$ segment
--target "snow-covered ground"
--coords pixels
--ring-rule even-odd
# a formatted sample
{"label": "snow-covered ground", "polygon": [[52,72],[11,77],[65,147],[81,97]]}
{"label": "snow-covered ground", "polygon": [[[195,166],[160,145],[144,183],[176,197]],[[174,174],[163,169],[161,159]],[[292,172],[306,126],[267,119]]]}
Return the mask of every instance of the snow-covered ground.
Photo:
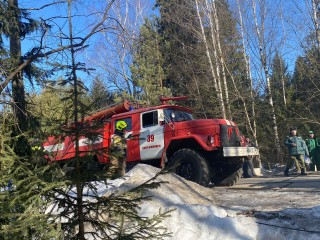
{"label": "snow-covered ground", "polygon": [[[269,191],[263,195],[264,191],[253,191],[250,197],[250,193],[235,189],[226,193],[223,188],[205,188],[173,174],[167,174],[158,176],[158,181],[166,181],[158,189],[148,190],[147,194],[152,196],[152,201],[144,202],[141,206],[141,215],[146,216],[151,216],[159,213],[159,209],[163,211],[175,209],[171,214],[172,215],[161,223],[172,233],[172,240],[217,239],[225,240],[230,239],[263,239],[286,240],[297,239],[320,240],[320,199],[315,197],[313,203],[308,205],[308,208],[293,208],[290,204],[290,198],[280,198],[287,193],[283,193]],[[108,192],[114,190],[121,191],[125,191],[140,184],[154,176],[160,170],[148,165],[140,164],[128,172],[124,178],[116,179],[113,183],[114,187],[102,191],[99,193]],[[287,201],[289,208],[282,208],[278,206],[272,207],[272,199],[278,199],[278,201]],[[250,208],[250,199],[257,199],[253,202],[257,205]],[[299,197],[301,202],[305,201],[302,193]],[[286,202],[282,202],[282,206],[286,206]],[[241,197],[241,192],[247,196]],[[231,205],[227,203],[238,203],[235,205]],[[268,206],[264,210],[262,206]]]}
{"label": "snow-covered ground", "polygon": [[[141,206],[140,215],[148,217],[159,214],[159,210],[163,212],[174,209],[166,219],[161,223],[173,235],[168,240],[247,240],[251,239],[264,240],[320,240],[320,185],[320,175],[316,175],[308,179],[311,185],[316,187],[307,190],[302,188],[288,188],[289,181],[295,181],[299,186],[299,181],[307,181],[302,178],[284,178],[279,171],[279,176],[270,175],[269,183],[265,185],[266,179],[250,179],[259,184],[251,184],[249,179],[242,179],[242,183],[231,188],[223,187],[206,188],[171,173],[159,175],[156,181],[164,182],[156,189],[147,190],[146,194],[152,197],[152,201],[144,201]],[[98,196],[107,195],[113,192],[127,191],[143,183],[156,175],[160,169],[144,164],[138,164],[122,178],[111,181],[107,187],[104,183],[95,182],[98,190]],[[49,210],[59,213],[57,206],[51,206]],[[277,189],[274,185],[278,186],[281,182],[285,187]],[[243,188],[245,182],[249,188]]]}
{"label": "snow-covered ground", "polygon": [[[142,203],[140,212],[141,216],[152,216],[165,211],[175,209],[170,213],[171,217],[166,218],[162,223],[173,236],[167,240],[238,240],[256,239],[260,240],[320,240],[320,174],[314,174],[305,178],[298,177],[284,178],[282,171],[269,173],[270,180],[268,184],[262,184],[267,179],[262,179],[260,184],[250,184],[250,179],[246,179],[247,189],[235,186],[231,188],[221,187],[206,188],[171,173],[159,176],[156,181],[163,181],[159,188],[146,191],[148,196],[152,196],[152,200]],[[140,185],[156,175],[161,170],[145,164],[138,164],[122,178],[111,181],[111,185],[107,187],[104,183],[96,182],[99,196],[116,192],[126,191]],[[300,186],[307,181],[313,187],[306,189]],[[59,213],[57,206],[52,206],[47,210]],[[290,181],[296,181],[296,188],[288,186]],[[284,188],[273,188],[274,184],[279,187],[279,183],[284,184]],[[2,191],[7,189],[0,189]]]}

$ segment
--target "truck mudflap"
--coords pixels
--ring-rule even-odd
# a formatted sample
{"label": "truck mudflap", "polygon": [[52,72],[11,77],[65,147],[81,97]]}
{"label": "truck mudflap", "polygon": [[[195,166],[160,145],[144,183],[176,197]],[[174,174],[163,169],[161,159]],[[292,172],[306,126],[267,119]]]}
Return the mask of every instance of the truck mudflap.
{"label": "truck mudflap", "polygon": [[255,147],[223,147],[223,157],[240,157],[251,156],[255,156],[259,155],[259,149]]}

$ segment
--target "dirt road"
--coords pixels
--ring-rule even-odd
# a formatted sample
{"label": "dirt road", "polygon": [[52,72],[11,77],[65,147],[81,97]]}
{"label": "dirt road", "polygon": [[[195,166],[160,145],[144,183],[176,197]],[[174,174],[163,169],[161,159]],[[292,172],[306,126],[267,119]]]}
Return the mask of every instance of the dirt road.
{"label": "dirt road", "polygon": [[[307,239],[320,240],[320,232],[319,227],[320,217],[319,213],[320,203],[320,173],[312,173],[307,176],[293,175],[289,177],[284,177],[283,175],[242,179],[234,186],[230,187],[213,187],[211,199],[213,199],[214,203],[223,207],[228,211],[230,216],[243,215],[255,218],[260,228],[272,229],[276,233],[273,239],[303,239]],[[258,239],[265,239],[263,236]],[[288,238],[285,236],[292,236]]]}
{"label": "dirt road", "polygon": [[307,176],[293,175],[289,177],[277,176],[246,178],[242,178],[235,186],[229,187],[213,187],[213,198],[217,204],[228,208],[255,209],[260,211],[273,210],[282,210],[288,208],[308,208],[320,205],[320,173],[316,172],[317,173],[312,173]]}

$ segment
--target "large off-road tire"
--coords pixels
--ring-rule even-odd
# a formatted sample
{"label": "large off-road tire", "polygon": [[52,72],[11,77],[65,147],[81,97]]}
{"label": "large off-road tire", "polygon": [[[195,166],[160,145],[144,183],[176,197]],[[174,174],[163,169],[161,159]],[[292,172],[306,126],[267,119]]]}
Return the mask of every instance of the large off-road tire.
{"label": "large off-road tire", "polygon": [[242,166],[240,165],[236,165],[238,166],[233,166],[225,167],[221,169],[212,177],[211,182],[215,184],[213,185],[220,186],[231,186],[235,184],[241,177],[243,172],[242,170]]}
{"label": "large off-road tire", "polygon": [[184,148],[186,149],[181,149],[174,153],[169,162],[169,166],[173,168],[175,173],[180,176],[186,179],[199,184],[203,186],[207,186],[210,181],[210,174],[208,165],[206,161],[200,154],[193,150]]}

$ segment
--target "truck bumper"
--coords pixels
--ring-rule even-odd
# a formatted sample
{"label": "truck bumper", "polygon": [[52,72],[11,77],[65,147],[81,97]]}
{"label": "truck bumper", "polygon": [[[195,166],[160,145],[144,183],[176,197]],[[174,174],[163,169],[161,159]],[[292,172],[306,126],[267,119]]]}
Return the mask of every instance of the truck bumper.
{"label": "truck bumper", "polygon": [[251,156],[255,156],[259,155],[259,150],[255,147],[223,147],[223,156],[226,157],[242,157]]}

